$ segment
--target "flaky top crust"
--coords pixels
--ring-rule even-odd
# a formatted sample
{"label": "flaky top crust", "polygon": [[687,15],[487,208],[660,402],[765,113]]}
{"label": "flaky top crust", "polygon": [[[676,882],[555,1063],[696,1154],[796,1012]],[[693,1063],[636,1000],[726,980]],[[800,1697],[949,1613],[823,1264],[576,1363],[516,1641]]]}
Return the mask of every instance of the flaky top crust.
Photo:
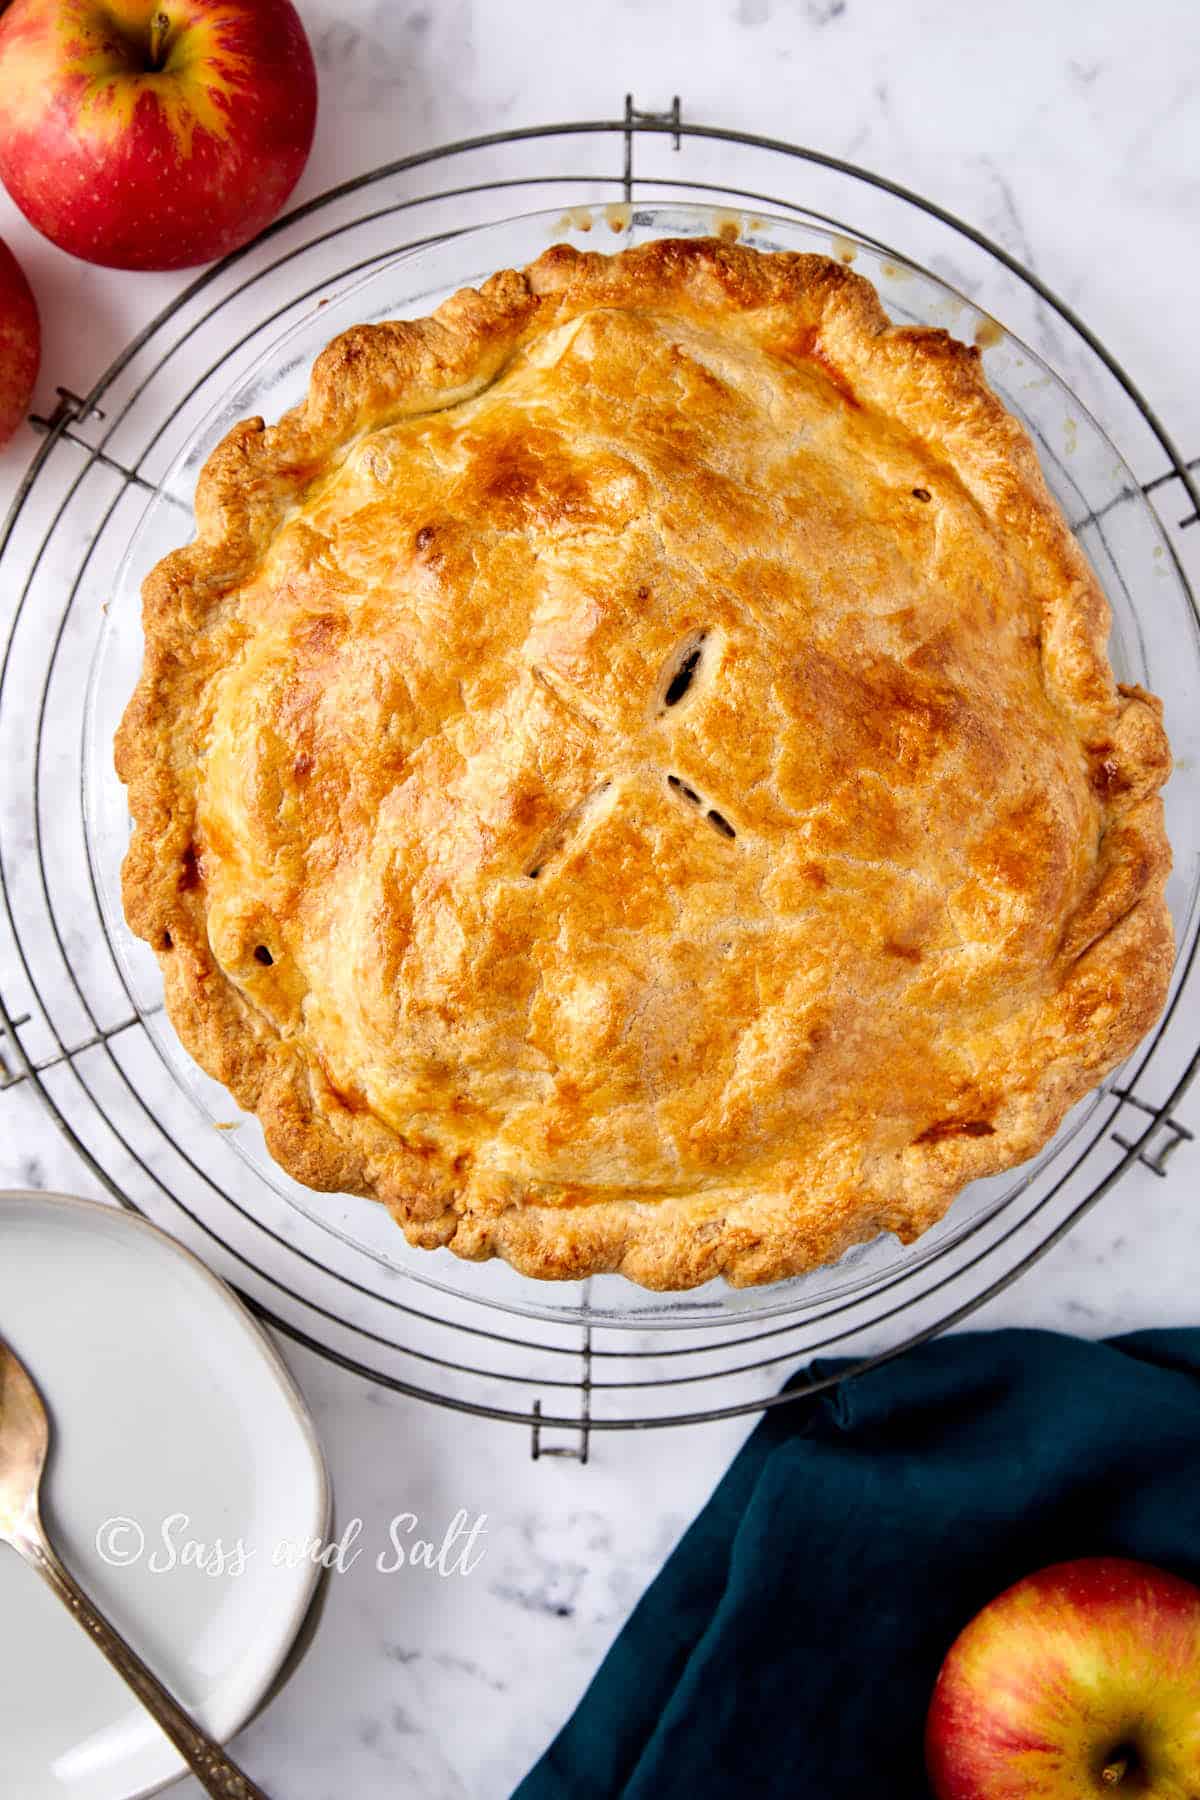
{"label": "flaky top crust", "polygon": [[123,877],[127,918],[160,956],[171,1020],[194,1057],[261,1118],[272,1155],[302,1183],[384,1200],[413,1242],[559,1279],[614,1269],[652,1288],[766,1281],[808,1270],[884,1230],[909,1240],[939,1218],[963,1183],[1026,1159],[1145,1031],[1163,1004],[1172,960],[1160,787],[1170,763],[1157,700],[1115,683],[1106,656],[1108,606],[1047,490],[1027,436],[986,386],[978,353],[937,330],[891,326],[870,283],[824,257],[764,253],[714,240],[661,240],[608,258],[561,247],[447,301],[430,319],[354,328],[319,357],[306,401],[274,426],[247,419],[213,451],[196,490],[197,539],[164,560],[144,583],[145,665],[116,742],[135,827]]}

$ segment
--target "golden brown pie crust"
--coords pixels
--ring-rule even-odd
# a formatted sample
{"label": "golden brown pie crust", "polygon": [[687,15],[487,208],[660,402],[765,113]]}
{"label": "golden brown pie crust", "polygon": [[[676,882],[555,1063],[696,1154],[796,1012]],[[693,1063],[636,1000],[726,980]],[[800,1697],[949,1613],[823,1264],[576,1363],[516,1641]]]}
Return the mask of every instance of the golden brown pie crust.
{"label": "golden brown pie crust", "polygon": [[812,1269],[884,1230],[909,1240],[939,1219],[962,1184],[1025,1160],[1139,1039],[1164,1004],[1172,958],[1160,789],[1170,762],[1157,699],[1114,682],[1105,651],[1109,614],[1097,581],[1047,491],[1027,435],[986,386],[978,353],[940,331],[890,325],[870,284],[835,262],[706,240],[659,241],[608,258],[561,247],[447,301],[432,318],[352,329],[316,362],[307,401],[273,427],[245,420],[215,449],[197,485],[197,540],[163,560],[144,583],[145,665],[116,742],[136,827],[123,874],[129,923],[159,953],[173,1025],[195,1058],[261,1118],[272,1154],[301,1183],[381,1198],[413,1242],[557,1279],[614,1269],[652,1288],[768,1281]]}

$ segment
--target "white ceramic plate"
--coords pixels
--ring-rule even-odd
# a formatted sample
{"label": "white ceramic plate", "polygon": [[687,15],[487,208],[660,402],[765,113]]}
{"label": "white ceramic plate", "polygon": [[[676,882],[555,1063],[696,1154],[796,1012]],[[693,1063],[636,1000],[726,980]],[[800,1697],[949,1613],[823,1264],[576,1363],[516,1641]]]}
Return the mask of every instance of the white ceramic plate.
{"label": "white ceramic plate", "polygon": [[[61,1196],[0,1192],[0,1332],[26,1362],[51,1412],[52,1448],[43,1488],[43,1517],[64,1561],[185,1706],[217,1739],[226,1740],[249,1718],[270,1688],[303,1622],[320,1572],[312,1560],[273,1560],[275,1546],[326,1539],[330,1504],[324,1461],[303,1401],[277,1353],[244,1307],[200,1262],[154,1226],[113,1208]],[[181,1759],[52,1594],[7,1546],[0,1545],[0,1794],[28,1800],[125,1800],[151,1791],[182,1772]],[[228,1554],[224,1572],[207,1572],[182,1555],[186,1540],[207,1546],[211,1563],[218,1538]],[[239,1574],[235,1546],[239,1535],[250,1553]]]}

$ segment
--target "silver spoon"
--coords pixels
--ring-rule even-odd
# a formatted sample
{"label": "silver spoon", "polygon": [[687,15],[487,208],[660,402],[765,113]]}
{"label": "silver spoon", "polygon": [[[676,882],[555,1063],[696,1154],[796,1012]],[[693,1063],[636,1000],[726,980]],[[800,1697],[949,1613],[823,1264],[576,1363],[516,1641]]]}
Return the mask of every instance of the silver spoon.
{"label": "silver spoon", "polygon": [[122,1636],[99,1613],[59,1559],[47,1537],[39,1512],[39,1489],[49,1444],[49,1425],[45,1406],[29,1373],[10,1347],[0,1338],[0,1542],[6,1542],[40,1574],[96,1644],[185,1759],[208,1794],[220,1800],[268,1800],[263,1793],[189,1717]]}

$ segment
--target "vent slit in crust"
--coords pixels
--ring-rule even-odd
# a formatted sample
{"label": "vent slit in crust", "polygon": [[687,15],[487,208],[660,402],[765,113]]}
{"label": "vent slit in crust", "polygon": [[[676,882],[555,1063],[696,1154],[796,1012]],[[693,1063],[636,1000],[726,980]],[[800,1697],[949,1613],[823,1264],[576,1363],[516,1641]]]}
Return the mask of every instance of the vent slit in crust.
{"label": "vent slit in crust", "polygon": [[692,685],[702,658],[707,633],[702,631],[691,635],[680,650],[676,654],[662,689],[661,712],[675,707],[684,699]]}
{"label": "vent slit in crust", "polygon": [[668,785],[689,802],[697,807],[702,806],[703,803],[699,794],[679,777],[673,774],[667,776]]}
{"label": "vent slit in crust", "polygon": [[691,805],[704,811],[705,818],[720,834],[728,839],[735,839],[737,834],[735,829],[724,816],[716,808],[706,808],[705,803],[696,790],[676,775],[667,775],[668,786]]}
{"label": "vent slit in crust", "polygon": [[582,821],[612,783],[606,778],[601,781],[580,801],[562,816],[543,839],[526,873],[528,878],[537,879],[551,859],[561,854],[570,838],[578,829]]}

